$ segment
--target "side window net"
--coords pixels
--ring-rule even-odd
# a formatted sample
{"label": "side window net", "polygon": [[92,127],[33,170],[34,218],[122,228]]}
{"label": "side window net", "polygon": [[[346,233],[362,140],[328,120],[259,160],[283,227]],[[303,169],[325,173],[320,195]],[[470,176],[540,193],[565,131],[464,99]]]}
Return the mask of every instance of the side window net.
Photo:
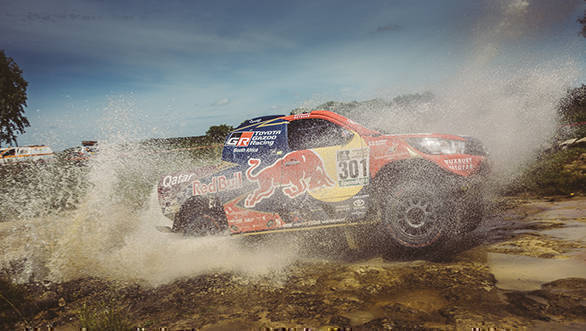
{"label": "side window net", "polygon": [[349,131],[329,121],[321,119],[300,119],[292,121],[288,125],[288,136],[289,146],[291,150],[300,150],[332,146],[346,144],[348,137],[352,135]]}

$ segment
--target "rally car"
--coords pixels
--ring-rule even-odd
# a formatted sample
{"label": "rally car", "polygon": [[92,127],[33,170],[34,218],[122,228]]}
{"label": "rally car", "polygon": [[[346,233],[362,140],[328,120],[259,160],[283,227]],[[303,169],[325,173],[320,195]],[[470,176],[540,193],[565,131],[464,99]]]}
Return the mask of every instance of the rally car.
{"label": "rally car", "polygon": [[159,199],[163,213],[173,221],[172,231],[194,235],[222,234],[241,235],[259,234],[298,230],[308,230],[368,224],[385,233],[397,244],[407,247],[419,248],[434,245],[451,233],[460,233],[473,230],[480,222],[482,207],[480,192],[487,173],[487,154],[482,144],[475,138],[444,134],[383,134],[330,111],[313,111],[304,114],[264,116],[246,121],[229,134],[224,143],[221,163],[162,177],[158,185]]}

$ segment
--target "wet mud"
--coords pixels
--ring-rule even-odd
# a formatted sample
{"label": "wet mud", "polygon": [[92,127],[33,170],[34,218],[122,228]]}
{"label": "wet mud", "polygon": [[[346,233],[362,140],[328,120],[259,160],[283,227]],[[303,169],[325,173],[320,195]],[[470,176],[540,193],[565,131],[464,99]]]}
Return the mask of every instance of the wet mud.
{"label": "wet mud", "polygon": [[[36,326],[53,325],[59,330],[77,330],[79,313],[83,306],[104,303],[116,306],[134,326],[154,329],[160,327],[175,329],[197,328],[203,330],[270,327],[351,327],[355,329],[387,329],[420,328],[453,329],[479,328],[586,329],[586,196],[569,199],[507,200],[502,203],[508,207],[486,218],[478,229],[429,257],[409,257],[393,252],[382,255],[368,250],[348,250],[348,254],[332,258],[314,254],[303,257],[277,275],[268,274],[253,277],[236,273],[213,273],[182,279],[157,287],[134,283],[88,278],[59,283],[29,283],[25,287],[29,301],[20,309],[30,317],[28,323]],[[17,327],[23,327],[25,322],[18,322]]]}

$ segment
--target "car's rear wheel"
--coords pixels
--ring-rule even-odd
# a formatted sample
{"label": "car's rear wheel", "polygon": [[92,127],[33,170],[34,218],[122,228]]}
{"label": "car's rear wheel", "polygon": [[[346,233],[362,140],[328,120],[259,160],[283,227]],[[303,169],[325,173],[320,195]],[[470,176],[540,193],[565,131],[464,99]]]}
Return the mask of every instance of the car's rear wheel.
{"label": "car's rear wheel", "polygon": [[187,235],[200,236],[219,234],[227,230],[228,226],[225,214],[222,207],[218,207],[210,206],[210,199],[190,199],[183,204],[180,210],[175,217],[174,223],[172,228],[173,232],[179,232]]}
{"label": "car's rear wheel", "polygon": [[447,233],[450,221],[443,202],[437,192],[437,188],[428,183],[420,182],[407,182],[405,183],[400,183],[391,189],[387,189],[379,200],[380,205],[382,226],[393,239],[395,242],[404,247],[419,248],[427,247],[439,242],[442,237]]}

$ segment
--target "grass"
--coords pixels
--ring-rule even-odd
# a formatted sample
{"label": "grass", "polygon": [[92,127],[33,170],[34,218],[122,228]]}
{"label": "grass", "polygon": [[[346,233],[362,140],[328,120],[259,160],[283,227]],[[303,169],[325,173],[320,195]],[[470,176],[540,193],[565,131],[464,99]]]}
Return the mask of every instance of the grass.
{"label": "grass", "polygon": [[512,184],[507,190],[509,194],[513,194],[528,193],[534,195],[562,195],[583,194],[586,187],[586,161],[583,156],[586,154],[586,148],[581,147],[577,148],[571,148],[550,153],[544,153],[534,162],[526,166],[522,173]]}
{"label": "grass", "polygon": [[128,309],[122,306],[114,300],[107,301],[104,301],[92,306],[88,306],[87,303],[82,306],[78,315],[80,328],[85,328],[89,331],[94,330],[125,331],[134,330],[132,323],[128,318]]}

